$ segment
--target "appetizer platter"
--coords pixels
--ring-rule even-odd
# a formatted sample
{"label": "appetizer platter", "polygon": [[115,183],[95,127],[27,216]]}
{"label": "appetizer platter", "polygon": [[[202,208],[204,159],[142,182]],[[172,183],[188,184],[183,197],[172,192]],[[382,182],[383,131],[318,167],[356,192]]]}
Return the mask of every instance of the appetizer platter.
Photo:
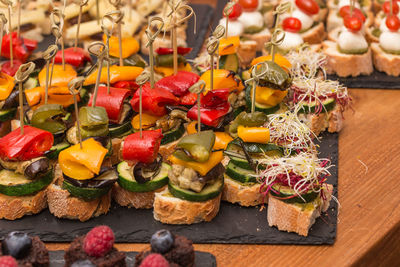
{"label": "appetizer platter", "polygon": [[[94,41],[94,35],[80,36],[84,4],[80,5],[73,43],[69,48],[64,21],[66,9],[52,8],[50,18],[51,32],[55,39],[42,50],[34,53],[24,46],[26,56],[14,60],[13,56],[17,49],[9,49],[9,60],[3,64],[1,74],[4,80],[0,148],[0,232],[21,231],[38,236],[45,241],[70,241],[99,224],[106,224],[114,229],[116,242],[146,242],[157,229],[164,228],[186,236],[198,243],[326,244],[331,244],[335,241],[337,218],[337,178],[338,133],[345,125],[343,112],[351,107],[351,99],[345,86],[324,76],[330,63],[325,54],[312,45],[293,48],[290,39],[301,40],[299,19],[287,15],[290,5],[283,2],[272,9],[277,21],[282,21],[283,30],[277,25],[266,32],[248,24],[254,30],[243,40],[235,30],[234,20],[240,16],[240,4],[232,1],[224,9],[225,20],[211,32],[203,51],[193,61],[185,58],[192,49],[179,41],[191,18],[207,17],[195,13],[193,8],[181,1],[170,1],[167,5],[169,12],[148,17],[141,36],[123,36],[123,5],[119,2],[110,1],[114,9],[98,17],[103,41]],[[18,26],[14,42],[10,38],[9,47],[26,41],[21,37]],[[321,28],[321,23],[305,28],[308,37]],[[248,8],[249,13],[257,12],[258,4]],[[148,64],[138,53],[148,54]],[[169,31],[169,39],[159,37]],[[264,52],[263,56],[256,56],[257,49]]]}
{"label": "appetizer platter", "polygon": [[[270,32],[276,23],[283,29],[287,27],[286,34],[288,39],[283,42],[284,50],[296,49],[304,43],[311,45],[317,50],[323,51],[327,58],[328,63],[326,76],[330,79],[339,81],[347,87],[354,88],[399,89],[400,73],[398,51],[399,47],[395,47],[400,41],[399,29],[399,22],[398,1],[319,1],[315,0],[281,1],[263,0],[265,1],[242,1],[243,7],[230,18],[234,29],[230,29],[230,34],[240,35],[241,40],[238,54],[244,64],[248,64],[246,51],[251,51],[250,58],[256,53],[265,53],[260,45],[255,44],[260,40],[261,33],[263,40],[269,40],[271,36]],[[216,10],[217,15],[214,19],[213,27],[226,22],[222,12],[229,0],[219,0]],[[277,21],[273,14],[273,8],[283,2],[291,2],[291,9]],[[349,26],[353,20],[355,27]],[[291,18],[283,24],[286,18]],[[389,28],[386,24],[388,16],[388,20]],[[253,3],[258,2],[258,7]]]}

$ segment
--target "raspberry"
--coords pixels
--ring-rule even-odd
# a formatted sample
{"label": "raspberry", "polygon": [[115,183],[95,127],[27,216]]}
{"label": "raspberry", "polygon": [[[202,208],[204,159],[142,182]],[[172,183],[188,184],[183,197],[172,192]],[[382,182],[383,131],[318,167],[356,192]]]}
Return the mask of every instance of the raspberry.
{"label": "raspberry", "polygon": [[144,259],[139,267],[169,267],[169,263],[168,262],[161,254],[153,253],[151,254],[150,254]]}
{"label": "raspberry", "polygon": [[3,256],[1,257],[0,258],[0,267],[18,267],[18,264],[16,260],[11,256]]}
{"label": "raspberry", "polygon": [[97,226],[90,231],[86,236],[84,240],[84,249],[87,255],[97,257],[103,257],[106,253],[110,251],[113,246],[115,239],[113,231],[107,226]]}

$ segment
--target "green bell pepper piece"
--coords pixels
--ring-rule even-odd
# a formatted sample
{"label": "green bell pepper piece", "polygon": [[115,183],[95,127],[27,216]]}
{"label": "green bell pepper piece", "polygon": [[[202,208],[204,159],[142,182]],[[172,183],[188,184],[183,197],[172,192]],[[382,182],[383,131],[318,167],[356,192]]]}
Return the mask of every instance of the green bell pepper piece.
{"label": "green bell pepper piece", "polygon": [[65,131],[66,129],[65,120],[67,120],[67,112],[63,109],[62,105],[56,104],[48,104],[41,106],[35,110],[32,116],[31,123],[34,127],[53,133],[53,134]]}
{"label": "green bell pepper piece", "polygon": [[215,142],[215,134],[212,130],[202,131],[202,132],[189,135],[185,136],[181,139],[177,145],[177,149],[173,155],[183,160],[188,161],[188,159],[199,162],[206,162],[209,158],[210,154]]}

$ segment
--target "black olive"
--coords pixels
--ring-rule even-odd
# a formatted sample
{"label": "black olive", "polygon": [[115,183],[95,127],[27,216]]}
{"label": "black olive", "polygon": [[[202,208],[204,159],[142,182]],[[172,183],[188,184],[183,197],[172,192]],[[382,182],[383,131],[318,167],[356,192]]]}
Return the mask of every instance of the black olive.
{"label": "black olive", "polygon": [[70,266],[73,267],[96,267],[96,265],[95,265],[89,260],[80,260],[75,262]]}
{"label": "black olive", "polygon": [[2,242],[2,251],[4,255],[9,255],[17,259],[21,259],[27,256],[32,246],[32,239],[25,233],[15,231],[8,234]]}
{"label": "black olive", "polygon": [[38,160],[33,162],[25,168],[24,175],[31,179],[34,179],[47,172],[49,168],[49,160],[46,158],[42,158]]}
{"label": "black olive", "polygon": [[145,183],[149,181],[159,173],[162,162],[162,156],[159,154],[154,162],[149,164],[142,163],[140,162],[136,164],[133,170],[133,175],[135,179],[138,183]]}
{"label": "black olive", "polygon": [[19,90],[13,90],[9,96],[5,101],[3,107],[3,109],[9,109],[18,107],[19,103],[19,99],[18,98],[19,94]]}

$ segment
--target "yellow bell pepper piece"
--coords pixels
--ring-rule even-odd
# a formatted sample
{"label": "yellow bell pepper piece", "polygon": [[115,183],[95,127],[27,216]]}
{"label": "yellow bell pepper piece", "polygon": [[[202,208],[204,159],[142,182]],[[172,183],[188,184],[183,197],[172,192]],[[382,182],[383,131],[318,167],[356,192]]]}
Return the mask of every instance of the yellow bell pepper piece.
{"label": "yellow bell pepper piece", "polygon": [[[158,116],[156,116],[144,113],[142,115],[142,128],[145,129],[149,128],[155,125],[157,120],[158,120],[162,117]],[[138,113],[132,120],[131,122],[132,126],[135,130],[139,130],[140,128],[140,117]]]}
{"label": "yellow bell pepper piece", "polygon": [[287,95],[288,91],[274,90],[274,92],[265,102],[266,105],[275,106],[282,102],[283,98]]}
{"label": "yellow bell pepper piece", "polygon": [[[156,67],[155,65],[154,70],[154,71],[163,75],[164,77],[171,76],[175,73],[174,72],[173,68],[167,67]],[[189,63],[185,65],[179,65],[178,67],[178,71],[186,71],[191,72],[192,70],[192,69]]]}
{"label": "yellow bell pepper piece", "polygon": [[[113,83],[121,81],[132,81],[136,79],[142,72],[144,68],[133,66],[120,66],[114,65],[110,67],[110,82]],[[85,79],[84,85],[90,85],[95,84],[98,72],[98,69],[97,69],[91,73],[86,80]],[[100,83],[107,83],[107,68],[103,66],[101,73],[100,79]]]}
{"label": "yellow bell pepper piece", "polygon": [[[131,37],[126,37],[122,38],[122,56],[123,58],[127,58],[132,55],[138,52],[139,50],[139,44],[137,40],[135,38]],[[109,53],[111,56],[119,58],[119,42],[118,37],[114,36],[110,36],[112,37],[109,40]],[[106,43],[106,37],[107,36],[103,35],[103,42]]]}
{"label": "yellow bell pepper piece", "polygon": [[[64,86],[56,86],[48,88],[48,104],[60,104],[64,107],[68,107],[74,103],[73,98],[68,88]],[[26,89],[25,92],[25,96],[28,103],[30,107],[37,107],[44,104],[45,98],[45,87],[34,87],[36,88]],[[77,101],[80,101],[80,97],[78,93],[77,97]]]}
{"label": "yellow bell pepper piece", "polygon": [[[230,89],[231,92],[235,90],[240,91],[244,90],[244,86],[240,79],[234,76],[231,71],[223,69],[215,69],[213,75],[213,89]],[[210,90],[211,70],[206,70],[199,79],[205,81],[206,85],[205,89],[208,91]]]}
{"label": "yellow bell pepper piece", "polygon": [[215,132],[215,137],[216,135],[215,142],[213,148],[214,150],[218,150],[222,149],[225,150],[227,146],[233,139],[230,135],[224,132]]}
{"label": "yellow bell pepper piece", "polygon": [[[62,66],[63,65],[55,64],[54,66],[52,80],[51,86],[67,86],[69,82],[73,79],[77,77],[77,73],[71,65],[65,64],[65,71]],[[40,72],[38,76],[38,78],[40,85],[44,87],[46,82],[46,68],[43,68]],[[49,67],[51,71],[51,63]],[[49,75],[49,80],[50,78],[50,73]]]}
{"label": "yellow bell pepper piece", "polygon": [[261,87],[257,86],[256,91],[256,102],[262,104],[271,106],[275,106],[282,102],[283,98],[287,95],[287,91],[285,91],[277,90],[265,87]]}
{"label": "yellow bell pepper piece", "polygon": [[266,144],[270,141],[270,133],[268,128],[260,127],[245,127],[241,125],[238,128],[238,136],[245,142],[259,143]]}
{"label": "yellow bell pepper piece", "polygon": [[96,175],[99,174],[103,160],[108,151],[107,149],[103,147],[100,143],[96,141],[92,138],[82,141],[82,150],[79,144],[77,144],[60,152],[59,157],[59,162],[62,172],[66,175],[74,179],[80,180],[84,180],[92,178]]}
{"label": "yellow bell pepper piece", "polygon": [[188,134],[190,135],[191,134],[197,133],[197,122],[195,121],[193,121],[188,124],[186,129]]}
{"label": "yellow bell pepper piece", "polygon": [[209,160],[203,163],[201,163],[193,161],[184,161],[179,159],[172,155],[168,158],[173,164],[176,164],[181,165],[185,167],[194,169],[195,171],[199,172],[199,174],[203,176],[205,175],[213,168],[222,161],[223,157],[223,153],[222,151],[218,151],[216,152],[212,152],[210,155]]}
{"label": "yellow bell pepper piece", "polygon": [[224,38],[220,39],[219,48],[219,54],[220,56],[232,54],[236,53],[240,43],[240,39],[239,36],[234,36],[232,37]]}
{"label": "yellow bell pepper piece", "polygon": [[11,93],[14,87],[14,78],[2,72],[0,74],[0,101],[7,99]]}
{"label": "yellow bell pepper piece", "polygon": [[[291,67],[291,64],[288,59],[287,59],[283,56],[280,54],[275,54],[274,62],[281,66],[287,73]],[[261,56],[253,59],[251,63],[252,66],[256,65],[258,63],[266,61],[270,61],[272,60],[272,56],[270,55],[266,55],[268,56]]]}

